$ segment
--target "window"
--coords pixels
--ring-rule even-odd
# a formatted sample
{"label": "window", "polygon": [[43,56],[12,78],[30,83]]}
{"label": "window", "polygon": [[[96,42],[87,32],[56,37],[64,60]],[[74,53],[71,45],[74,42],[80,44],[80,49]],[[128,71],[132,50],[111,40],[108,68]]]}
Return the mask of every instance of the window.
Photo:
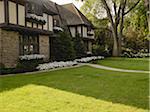
{"label": "window", "polygon": [[91,27],[87,27],[87,31],[91,31],[93,29]]}
{"label": "window", "polygon": [[54,26],[59,26],[59,21],[55,19],[53,21]]}
{"label": "window", "polygon": [[19,37],[20,44],[19,48],[20,46],[20,55],[25,55],[34,54],[38,54],[39,52],[39,40],[38,36],[31,36],[27,35],[23,35]]}
{"label": "window", "polygon": [[43,12],[42,7],[41,5],[37,3],[38,4],[32,3],[27,2],[26,5],[26,12],[32,14],[36,14],[38,16],[43,16]]}

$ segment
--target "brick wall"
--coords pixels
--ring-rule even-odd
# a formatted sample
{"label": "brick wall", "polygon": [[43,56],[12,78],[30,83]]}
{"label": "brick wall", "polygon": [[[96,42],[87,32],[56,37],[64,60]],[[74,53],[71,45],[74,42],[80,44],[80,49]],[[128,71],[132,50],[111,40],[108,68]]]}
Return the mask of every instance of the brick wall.
{"label": "brick wall", "polygon": [[11,68],[16,66],[18,60],[19,54],[19,34],[16,32],[12,31],[8,31],[0,29],[0,46],[1,44],[0,48],[1,46],[0,51],[1,54],[0,57],[1,55],[0,59],[1,57],[0,63],[4,64],[5,66],[6,67]]}
{"label": "brick wall", "polygon": [[[16,67],[18,61],[19,53],[19,33],[17,32],[12,31],[8,31],[0,29],[0,64],[2,64],[6,67],[8,68],[12,68]],[[40,54],[42,54],[46,56],[45,61],[49,61],[49,56],[50,58],[49,53],[50,55],[49,46],[49,36],[45,36],[41,35],[39,37],[39,48]]]}
{"label": "brick wall", "polygon": [[46,56],[46,57],[45,61],[49,61],[50,55],[49,57],[50,53],[50,49],[48,48],[50,48],[49,41],[49,36],[45,36],[41,35],[39,37],[39,48],[40,54],[42,54]]}

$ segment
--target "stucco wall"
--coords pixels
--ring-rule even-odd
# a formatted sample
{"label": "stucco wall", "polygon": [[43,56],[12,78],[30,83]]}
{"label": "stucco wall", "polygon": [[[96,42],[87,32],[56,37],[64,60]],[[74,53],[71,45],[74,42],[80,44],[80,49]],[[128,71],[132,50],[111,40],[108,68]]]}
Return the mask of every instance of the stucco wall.
{"label": "stucco wall", "polygon": [[83,37],[87,37],[87,27],[83,26]]}
{"label": "stucco wall", "polygon": [[18,21],[19,25],[25,26],[25,6],[19,5],[18,6],[18,14],[19,16]]}
{"label": "stucco wall", "polygon": [[48,20],[46,19],[48,19],[48,15],[44,13],[43,16],[46,22],[46,24],[44,26],[44,30],[48,30],[48,23],[47,25]]}
{"label": "stucco wall", "polygon": [[2,30],[0,28],[0,38],[1,44],[0,42],[1,46],[1,50],[0,48],[1,55],[1,59],[0,63],[4,64],[6,66],[4,67],[12,68],[10,67],[15,67],[17,64],[18,59],[19,55],[19,34],[17,32]]}
{"label": "stucco wall", "polygon": [[0,1],[0,23],[4,23],[4,18],[5,20],[4,15],[4,1]]}
{"label": "stucco wall", "polygon": [[32,23],[31,22],[27,22],[27,27],[32,27]]}
{"label": "stucco wall", "polygon": [[81,36],[81,26],[78,26],[77,29],[78,32]]}
{"label": "stucco wall", "polygon": [[75,32],[76,34],[75,27],[70,27],[70,30],[72,37],[75,37]]}
{"label": "stucco wall", "polygon": [[49,31],[53,31],[53,17],[49,15]]}
{"label": "stucco wall", "polygon": [[50,51],[49,46],[50,48],[49,41],[49,36],[40,35],[39,38],[39,48],[40,54],[47,56],[46,57],[45,61],[49,61],[50,55],[49,57]]}
{"label": "stucco wall", "polygon": [[8,2],[9,6],[9,23],[16,24],[17,23],[17,19],[16,16],[17,18],[16,14],[17,16],[16,9],[16,3],[14,3],[10,1]]}

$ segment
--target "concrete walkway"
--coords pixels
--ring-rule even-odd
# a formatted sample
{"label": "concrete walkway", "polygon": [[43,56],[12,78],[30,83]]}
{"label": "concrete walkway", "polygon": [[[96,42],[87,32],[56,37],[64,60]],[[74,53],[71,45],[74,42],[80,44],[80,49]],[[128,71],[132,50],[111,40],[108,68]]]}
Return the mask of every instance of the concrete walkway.
{"label": "concrete walkway", "polygon": [[116,68],[109,67],[95,64],[84,64],[95,68],[97,68],[107,70],[116,71],[121,72],[125,72],[138,73],[150,73],[150,71],[146,71],[138,70],[129,70]]}
{"label": "concrete walkway", "polygon": [[136,70],[127,70],[123,69],[113,68],[105,66],[95,64],[91,64],[87,63],[88,64],[84,63],[80,63],[79,65],[69,67],[59,68],[47,70],[40,71],[30,72],[23,73],[13,74],[4,75],[0,75],[0,77],[12,76],[21,75],[29,75],[34,74],[47,72],[61,70],[66,69],[75,68],[87,65],[87,66],[91,66],[92,67],[101,69],[114,71],[123,72],[138,73],[150,73],[150,71],[146,71]]}

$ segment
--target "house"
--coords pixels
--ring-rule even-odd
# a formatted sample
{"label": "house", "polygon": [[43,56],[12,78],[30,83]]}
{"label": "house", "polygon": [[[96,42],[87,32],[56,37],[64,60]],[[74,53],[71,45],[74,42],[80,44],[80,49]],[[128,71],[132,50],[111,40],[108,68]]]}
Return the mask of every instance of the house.
{"label": "house", "polygon": [[83,39],[85,46],[87,54],[88,53],[92,53],[92,43],[94,39],[94,27],[92,23],[76,8],[74,4],[70,3],[70,4],[61,5],[61,6],[56,4],[57,11],[59,15],[62,22],[63,26],[67,26],[68,29],[72,37],[76,37],[77,34],[79,34]]}
{"label": "house", "polygon": [[64,30],[68,30],[72,36],[73,38],[78,33],[82,36],[86,46],[88,53],[88,51],[92,52],[91,47],[92,42],[94,38],[93,26],[87,19],[73,4],[69,4],[61,6],[48,0],[0,0],[0,65],[4,65],[4,66],[9,68],[16,67],[18,60],[19,56],[33,54],[40,54],[45,55],[45,57],[44,61],[48,61],[51,57],[52,41],[53,38],[57,38],[55,35],[55,30],[64,31]]}

